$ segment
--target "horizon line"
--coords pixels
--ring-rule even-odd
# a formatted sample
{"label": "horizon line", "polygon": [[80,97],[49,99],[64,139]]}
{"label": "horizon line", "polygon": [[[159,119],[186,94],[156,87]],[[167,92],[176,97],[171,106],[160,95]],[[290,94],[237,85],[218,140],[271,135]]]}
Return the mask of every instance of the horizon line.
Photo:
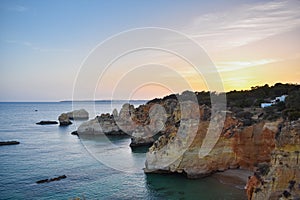
{"label": "horizon line", "polygon": [[122,101],[122,102],[129,101],[148,101],[153,99],[135,99],[131,100],[125,99],[111,100],[107,99],[103,99],[101,100],[58,100],[42,101],[43,100],[39,101],[29,101],[23,100],[17,101],[11,100],[13,101],[0,101],[0,103],[60,103],[77,102],[105,102]]}

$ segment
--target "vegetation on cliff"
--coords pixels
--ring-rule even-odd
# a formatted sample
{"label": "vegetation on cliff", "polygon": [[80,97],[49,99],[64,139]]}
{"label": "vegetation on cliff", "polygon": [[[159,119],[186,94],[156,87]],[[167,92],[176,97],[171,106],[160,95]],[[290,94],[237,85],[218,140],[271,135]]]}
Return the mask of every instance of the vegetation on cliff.
{"label": "vegetation on cliff", "polygon": [[[227,107],[230,110],[237,113],[242,112],[246,108],[260,108],[261,103],[270,101],[275,98],[283,95],[287,95],[285,102],[280,102],[264,109],[265,112],[264,119],[273,120],[283,116],[284,119],[295,120],[300,118],[300,85],[296,84],[289,84],[277,83],[270,87],[267,83],[263,86],[255,86],[248,90],[244,90],[238,91],[234,90],[226,93],[206,92],[208,91],[197,92],[185,91],[181,94],[173,94],[166,96],[162,98],[157,98],[149,101],[148,104],[155,103],[160,103],[169,99],[173,99],[188,100],[190,95],[196,94],[197,99],[199,105],[204,105],[211,106],[211,98],[220,96],[221,95],[226,95]],[[245,118],[250,118],[251,113],[240,113],[240,115],[249,115]]]}

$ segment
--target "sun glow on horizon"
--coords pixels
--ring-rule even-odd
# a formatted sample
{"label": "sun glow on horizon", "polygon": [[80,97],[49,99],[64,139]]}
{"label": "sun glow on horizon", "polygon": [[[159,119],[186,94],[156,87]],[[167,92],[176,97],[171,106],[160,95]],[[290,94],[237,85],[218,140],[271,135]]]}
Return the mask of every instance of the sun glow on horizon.
{"label": "sun glow on horizon", "polygon": [[[112,36],[128,30],[145,27],[160,27],[174,30],[188,37],[200,46],[207,54],[216,68],[221,80],[213,80],[211,73],[217,73],[199,65],[200,72],[179,56],[170,55],[170,51],[160,55],[155,52],[137,53],[135,57],[126,56],[118,68],[112,68],[109,74],[100,85],[95,80],[92,84],[91,78],[100,79],[100,74],[105,71],[107,66],[97,65],[94,71],[89,72],[83,78],[76,99],[89,99],[94,97],[98,99],[109,99],[119,80],[123,79],[119,86],[118,98],[127,98],[129,94],[133,93],[133,98],[141,99],[145,98],[160,97],[172,93],[180,93],[185,90],[202,91],[212,91],[208,83],[223,84],[219,89],[224,91],[239,90],[246,90],[252,87],[267,84],[272,85],[279,82],[300,84],[299,64],[300,60],[300,1],[295,0],[261,1],[193,1],[189,2],[168,0],[160,2],[160,6],[154,1],[124,3],[118,0],[104,3],[100,1],[86,1],[74,2],[64,1],[65,6],[49,1],[27,1],[22,3],[13,1],[2,1],[0,7],[0,23],[2,30],[0,37],[0,101],[54,101],[64,99],[72,99],[77,76],[86,58],[95,47]],[[199,52],[195,52],[183,41],[177,38],[165,38],[166,48],[181,48],[191,57],[199,57]],[[124,79],[131,66],[149,65],[138,73],[132,72],[130,79]],[[125,41],[105,50],[113,54],[116,50],[124,48],[133,41]],[[151,82],[161,83],[162,87],[155,85],[143,85]],[[116,12],[112,13],[110,8],[115,8]],[[158,39],[162,35],[155,35]]]}

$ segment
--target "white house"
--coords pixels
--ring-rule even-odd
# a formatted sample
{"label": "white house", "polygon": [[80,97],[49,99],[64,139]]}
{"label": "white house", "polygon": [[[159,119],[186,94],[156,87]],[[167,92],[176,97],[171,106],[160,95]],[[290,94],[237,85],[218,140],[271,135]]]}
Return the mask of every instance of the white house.
{"label": "white house", "polygon": [[277,101],[284,102],[286,97],[287,97],[287,95],[283,95],[279,97],[274,98],[276,99],[274,100]]}
{"label": "white house", "polygon": [[271,106],[277,103],[278,102],[285,102],[285,100],[288,95],[283,95],[279,97],[277,97],[274,99],[270,101],[272,102],[268,103],[261,103],[261,108],[263,108]]}
{"label": "white house", "polygon": [[268,107],[273,105],[275,103],[261,103],[261,108],[263,108]]}

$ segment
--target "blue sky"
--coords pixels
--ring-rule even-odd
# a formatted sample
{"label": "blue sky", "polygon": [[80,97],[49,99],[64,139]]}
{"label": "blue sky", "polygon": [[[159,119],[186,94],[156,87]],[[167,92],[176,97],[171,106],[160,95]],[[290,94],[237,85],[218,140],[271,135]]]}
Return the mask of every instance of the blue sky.
{"label": "blue sky", "polygon": [[[194,38],[204,47],[219,69],[225,73],[221,75],[227,85],[225,89],[231,89],[238,85],[243,89],[253,84],[273,83],[278,81],[289,82],[299,82],[296,76],[292,76],[286,79],[262,80],[263,79],[252,80],[255,75],[247,80],[248,75],[255,72],[246,72],[252,66],[257,67],[256,72],[263,73],[266,69],[278,67],[281,61],[292,66],[289,72],[294,71],[299,55],[299,48],[295,45],[299,40],[299,16],[296,12],[300,9],[299,1],[173,1],[169,0],[157,1],[128,1],[60,0],[31,1],[0,0],[0,101],[51,101],[71,99],[74,80],[83,60],[95,46],[110,36],[129,29],[150,26],[168,28],[180,31]],[[274,52],[273,56],[268,53],[273,45],[280,45],[278,38],[286,45],[281,46],[285,51]],[[156,95],[164,95],[152,91],[153,95],[147,96],[145,91],[135,98],[151,98]],[[232,69],[239,70],[239,79],[228,74]],[[252,51],[262,51],[260,55],[265,56],[251,55]],[[105,99],[110,97],[104,95],[96,97]],[[251,35],[244,34],[250,30]],[[194,89],[201,90],[196,85]],[[222,25],[227,29],[221,29]],[[240,52],[244,52],[242,56]]]}

